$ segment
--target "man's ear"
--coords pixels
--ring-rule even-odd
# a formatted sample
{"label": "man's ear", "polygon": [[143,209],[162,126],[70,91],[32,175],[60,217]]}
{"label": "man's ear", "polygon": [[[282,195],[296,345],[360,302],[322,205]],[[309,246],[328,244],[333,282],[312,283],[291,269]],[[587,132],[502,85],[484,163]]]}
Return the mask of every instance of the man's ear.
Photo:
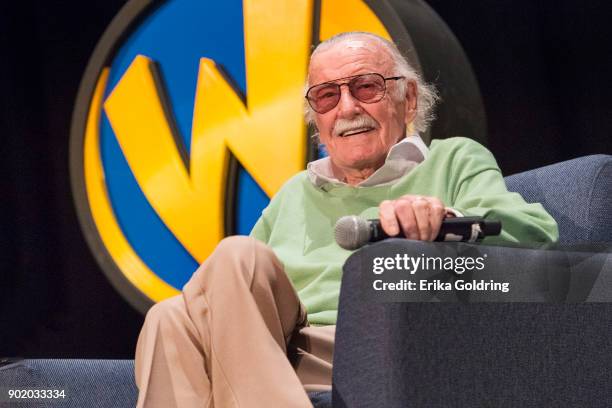
{"label": "man's ear", "polygon": [[416,116],[417,108],[417,97],[418,91],[417,86],[415,81],[408,80],[406,84],[406,92],[405,96],[406,100],[405,109],[406,123],[411,125]]}

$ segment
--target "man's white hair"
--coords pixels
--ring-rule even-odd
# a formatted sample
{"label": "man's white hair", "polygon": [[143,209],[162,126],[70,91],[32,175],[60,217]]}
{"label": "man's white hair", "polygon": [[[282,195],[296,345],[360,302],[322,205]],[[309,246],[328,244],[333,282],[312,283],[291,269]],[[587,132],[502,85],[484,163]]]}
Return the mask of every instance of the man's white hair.
{"label": "man's white hair", "polygon": [[[405,98],[406,89],[408,81],[414,81],[416,85],[417,98],[416,115],[414,121],[414,127],[417,132],[425,132],[428,128],[431,122],[435,117],[433,109],[439,98],[437,91],[434,85],[425,83],[420,76],[401,53],[395,44],[375,34],[364,32],[347,32],[338,34],[321,43],[316,47],[311,56],[311,62],[317,53],[327,50],[337,45],[347,42],[364,38],[382,46],[389,54],[394,64],[394,72],[390,75],[397,76],[403,76],[408,80],[397,81],[396,92],[393,92],[392,97],[399,101]],[[306,103],[305,110],[305,117],[308,124],[314,125],[314,113],[308,103]],[[306,91],[310,85],[308,77],[307,82]]]}

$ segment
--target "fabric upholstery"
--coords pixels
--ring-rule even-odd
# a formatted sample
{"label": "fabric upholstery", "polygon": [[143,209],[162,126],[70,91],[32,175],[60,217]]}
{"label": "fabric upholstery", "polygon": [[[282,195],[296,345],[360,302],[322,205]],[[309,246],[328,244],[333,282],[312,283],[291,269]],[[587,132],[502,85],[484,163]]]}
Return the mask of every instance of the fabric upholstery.
{"label": "fabric upholstery", "polygon": [[[510,301],[525,299],[534,303],[479,303],[495,301],[496,294],[489,292],[470,294],[452,292],[439,294],[432,302],[396,303],[374,301],[364,288],[371,278],[374,257],[394,257],[403,251],[416,257],[429,255],[434,246],[445,246],[444,255],[451,257],[450,244],[430,243],[402,240],[390,240],[362,248],[348,258],[343,272],[335,346],[333,380],[333,408],[398,407],[607,407],[612,406],[612,289],[612,253],[565,252],[513,247],[496,247],[473,244],[458,244],[464,256],[470,248],[479,253],[487,253],[489,268],[460,276],[466,280],[477,279],[504,281],[504,277],[520,286],[522,292],[511,293]],[[438,272],[431,272],[437,278],[442,278]]]}
{"label": "fabric upholstery", "polygon": [[61,399],[24,400],[19,404],[9,406],[28,407],[54,407],[71,408],[94,407],[101,408],[134,407],[136,403],[137,390],[134,381],[134,375],[133,360],[91,360],[69,359],[34,359],[19,361],[13,364],[0,367],[0,384],[4,387],[65,390],[66,397]]}
{"label": "fabric upholstery", "polygon": [[606,155],[591,155],[555,164],[510,176],[505,178],[508,190],[521,193],[527,202],[541,202],[558,223],[560,236],[559,241],[563,243],[604,242],[612,242],[612,156]]}
{"label": "fabric upholstery", "polygon": [[[76,408],[126,408],[135,406],[138,392],[134,379],[134,360],[97,360],[75,359],[31,359],[18,361],[12,364],[0,367],[0,386],[5,388],[12,387],[22,389],[26,388],[39,389],[52,389],[65,390],[66,399],[51,400],[24,400],[18,403],[10,403],[10,407],[36,408],[47,407]],[[315,408],[331,408],[331,392],[314,392],[309,395]],[[0,399],[0,408],[4,406]]]}

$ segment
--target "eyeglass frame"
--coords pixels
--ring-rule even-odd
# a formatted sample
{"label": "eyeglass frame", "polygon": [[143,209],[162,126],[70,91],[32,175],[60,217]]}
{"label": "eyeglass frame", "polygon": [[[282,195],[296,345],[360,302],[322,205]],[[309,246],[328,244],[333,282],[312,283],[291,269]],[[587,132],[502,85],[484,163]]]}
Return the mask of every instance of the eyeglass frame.
{"label": "eyeglass frame", "polygon": [[[330,81],[324,82],[312,86],[306,91],[305,97],[310,107],[317,113],[324,114],[330,111],[336,107],[340,101],[341,97],[341,86],[346,85],[351,96],[362,103],[371,104],[379,102],[385,97],[387,89],[386,82],[389,80],[394,80],[405,79],[405,76],[401,76],[385,77],[379,73],[372,72],[345,77]],[[368,102],[362,100],[356,97],[353,93],[350,85],[351,81],[359,77],[366,76],[368,75],[374,75],[383,79],[384,88],[382,94],[379,99]],[[317,111],[308,95],[311,90],[322,85],[326,85],[328,84],[337,85],[340,92],[340,96],[336,104],[326,111],[322,112]],[[345,82],[338,83],[338,81],[343,81],[344,80]]]}

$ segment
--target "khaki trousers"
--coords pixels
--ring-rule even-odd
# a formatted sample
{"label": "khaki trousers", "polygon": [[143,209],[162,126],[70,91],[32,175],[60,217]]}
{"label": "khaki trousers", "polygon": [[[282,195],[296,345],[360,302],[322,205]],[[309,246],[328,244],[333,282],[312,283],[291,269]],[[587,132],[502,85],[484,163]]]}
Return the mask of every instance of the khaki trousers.
{"label": "khaki trousers", "polygon": [[256,407],[312,407],[306,391],[331,389],[331,367],[335,326],[308,327],[306,312],[279,261],[270,248],[253,238],[235,236],[222,240],[211,256],[204,262],[185,286],[181,295],[163,301],[150,308],[137,343],[135,367],[136,383],[139,389],[138,407]]}

